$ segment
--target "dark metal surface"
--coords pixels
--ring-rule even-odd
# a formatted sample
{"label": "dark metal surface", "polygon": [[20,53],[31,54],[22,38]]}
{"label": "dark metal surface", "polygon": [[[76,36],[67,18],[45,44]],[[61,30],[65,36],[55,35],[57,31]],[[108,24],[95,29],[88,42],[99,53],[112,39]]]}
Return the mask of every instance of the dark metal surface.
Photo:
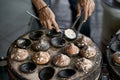
{"label": "dark metal surface", "polygon": [[[111,49],[110,45],[111,46],[111,44],[116,41],[118,41],[118,38],[117,37],[118,35],[114,35],[114,37],[111,39],[111,42],[109,43],[109,46],[107,50],[106,58],[107,57],[107,62],[108,62],[108,65],[107,65],[108,67],[107,66],[108,70],[109,70],[110,76],[112,80],[119,80],[120,79],[120,66],[117,65],[113,62],[113,60],[112,60],[112,54],[114,54],[114,53],[117,52]],[[119,34],[120,35],[120,34]]]}
{"label": "dark metal surface", "polygon": [[[100,51],[94,43],[90,46],[92,46],[96,47],[97,53],[95,57],[90,60],[93,60],[94,61],[94,65],[91,71],[85,75],[83,74],[85,73],[79,72],[80,73],[79,76],[77,72],[76,76],[72,77],[74,78],[78,77],[76,78],[80,77],[78,78],[83,78],[87,80],[92,79],[98,79],[99,76],[101,71],[101,52]],[[8,58],[9,56],[8,63],[9,69],[11,70],[14,75],[14,73],[18,75],[19,75],[19,76],[24,78],[25,77],[26,78],[31,76],[28,75],[26,76],[19,72],[19,70],[15,70],[14,66],[13,68],[14,63],[12,62],[14,62],[10,57],[10,56],[12,53],[11,52],[13,49],[15,45],[14,46],[14,41],[13,44],[12,43],[8,51]],[[59,48],[55,48],[55,51],[56,49],[55,53],[54,50],[51,50],[54,48],[52,48],[48,51],[53,53],[51,55],[57,54],[56,53],[56,51],[59,51],[59,49],[62,49],[60,48],[58,49]],[[40,66],[38,67],[42,67],[40,68],[50,65],[53,67],[55,66],[50,64],[50,62],[48,65]],[[28,33],[26,35],[25,33],[22,37],[21,35],[21,38],[29,35],[29,33]],[[57,71],[62,70],[62,68],[56,68]],[[70,68],[71,66],[71,69],[73,65],[71,63],[68,68]],[[54,77],[55,79],[53,80],[56,80],[56,77]],[[50,38],[48,37],[46,36],[46,38]],[[32,50],[31,53],[33,54]],[[74,62],[74,58],[73,61],[71,62]],[[24,62],[19,63],[21,64]],[[18,64],[17,68],[19,66]],[[37,74],[35,73],[34,73],[35,75]],[[43,31],[45,31],[44,29]],[[78,37],[80,37],[79,35]],[[53,47],[52,45],[51,47]],[[58,54],[59,52],[57,52]],[[72,56],[71,58],[73,58]],[[59,80],[58,78],[57,80]],[[15,64],[16,66],[16,63]]]}
{"label": "dark metal surface", "polygon": [[113,8],[120,9],[120,3],[116,2],[118,1],[112,0],[102,0],[105,4]]}

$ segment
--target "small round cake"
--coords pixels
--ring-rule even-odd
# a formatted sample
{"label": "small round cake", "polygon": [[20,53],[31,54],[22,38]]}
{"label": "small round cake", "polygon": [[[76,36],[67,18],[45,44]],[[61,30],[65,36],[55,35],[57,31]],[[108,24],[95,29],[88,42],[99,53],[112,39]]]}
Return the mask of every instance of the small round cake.
{"label": "small round cake", "polygon": [[58,66],[59,67],[64,67],[69,65],[70,63],[70,58],[66,55],[62,54],[58,54],[60,55],[57,55],[53,57],[53,61],[54,65]]}
{"label": "small round cake", "polygon": [[91,62],[89,59],[83,58],[79,58],[81,59],[77,59],[76,66],[76,68],[83,71],[87,73],[93,66],[92,60]]}
{"label": "small round cake", "polygon": [[91,45],[93,43],[92,40],[87,37],[86,37],[82,35],[81,37],[75,40],[75,44],[79,46],[80,45],[82,45],[84,47],[86,45]]}
{"label": "small round cake", "polygon": [[79,54],[84,57],[89,58],[91,58],[95,56],[96,54],[97,53],[95,48],[90,46],[86,46],[88,47],[85,47],[81,49],[80,48],[80,53]]}
{"label": "small round cake", "polygon": [[35,63],[38,64],[45,64],[49,62],[50,58],[50,56],[48,52],[44,52],[42,51],[37,53],[32,57],[34,58],[32,58]]}
{"label": "small round cake", "polygon": [[77,46],[72,43],[70,43],[70,44],[66,46],[64,50],[66,54],[71,56],[74,55],[78,54],[80,50],[79,49]]}
{"label": "small round cake", "polygon": [[18,61],[22,61],[26,59],[29,55],[28,51],[24,49],[15,48],[13,51],[13,54],[11,56],[12,59]]}
{"label": "small round cake", "polygon": [[118,52],[115,52],[112,56],[113,61],[118,64],[120,65],[120,51],[116,51]]}

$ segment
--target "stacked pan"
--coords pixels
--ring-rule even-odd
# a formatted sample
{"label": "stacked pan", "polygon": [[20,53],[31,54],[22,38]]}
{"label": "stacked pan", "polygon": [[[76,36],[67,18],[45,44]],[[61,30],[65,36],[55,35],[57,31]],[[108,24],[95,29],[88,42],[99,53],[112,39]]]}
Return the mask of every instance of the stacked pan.
{"label": "stacked pan", "polygon": [[120,62],[119,64],[120,58],[120,34],[115,34],[117,35],[114,35],[109,44],[107,51],[107,55],[108,67],[111,79],[114,80],[119,80],[120,78]]}

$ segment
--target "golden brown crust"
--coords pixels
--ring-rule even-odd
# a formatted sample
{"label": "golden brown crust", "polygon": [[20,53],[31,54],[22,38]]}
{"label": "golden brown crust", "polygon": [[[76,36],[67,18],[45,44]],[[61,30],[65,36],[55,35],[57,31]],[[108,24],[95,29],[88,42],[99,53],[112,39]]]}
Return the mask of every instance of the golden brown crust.
{"label": "golden brown crust", "polygon": [[64,50],[66,54],[70,55],[74,55],[78,54],[80,50],[79,49],[77,46],[72,43],[70,43],[70,44],[66,46]]}
{"label": "golden brown crust", "polygon": [[22,61],[26,59],[29,55],[28,51],[24,49],[15,48],[12,55],[11,54],[11,59],[18,61]]}
{"label": "golden brown crust", "polygon": [[41,52],[43,51],[37,53],[33,56],[32,60],[37,64],[45,64],[49,62],[50,58],[50,56],[48,52]]}
{"label": "golden brown crust", "polygon": [[92,60],[91,62],[89,59],[83,58],[79,58],[81,59],[77,59],[76,66],[76,68],[83,71],[87,73],[93,66]]}
{"label": "golden brown crust", "polygon": [[115,52],[112,56],[113,61],[118,64],[120,65],[120,52]]}
{"label": "golden brown crust", "polygon": [[92,45],[93,41],[92,43],[92,40],[87,37],[82,35],[82,36],[75,41],[76,45],[78,43],[83,44],[88,46]]}
{"label": "golden brown crust", "polygon": [[90,58],[94,57],[97,53],[95,48],[90,46],[86,46],[88,47],[85,47],[81,49],[79,54],[84,57],[89,58]]}
{"label": "golden brown crust", "polygon": [[59,55],[57,55],[53,57],[53,61],[54,65],[61,67],[68,66],[70,63],[70,59],[67,55],[61,54]]}

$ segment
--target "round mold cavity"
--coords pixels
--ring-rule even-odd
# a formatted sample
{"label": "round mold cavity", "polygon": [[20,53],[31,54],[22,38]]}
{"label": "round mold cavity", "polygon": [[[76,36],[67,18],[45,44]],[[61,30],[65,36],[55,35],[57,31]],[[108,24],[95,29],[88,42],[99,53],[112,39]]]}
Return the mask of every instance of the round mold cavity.
{"label": "round mold cavity", "polygon": [[120,33],[117,37],[120,42]]}
{"label": "round mold cavity", "polygon": [[31,32],[29,35],[30,39],[35,40],[33,41],[39,40],[44,33],[43,31],[34,31],[36,32]]}
{"label": "round mold cavity", "polygon": [[65,46],[66,42],[64,38],[60,37],[55,37],[51,39],[51,44],[55,47],[59,47],[57,48]]}
{"label": "round mold cavity", "polygon": [[54,68],[50,67],[46,67],[44,68],[39,72],[39,76],[40,80],[49,80],[53,77],[55,72]]}
{"label": "round mold cavity", "polygon": [[62,35],[62,32],[57,32],[54,28],[51,30],[47,31],[47,35],[51,37],[58,37]]}
{"label": "round mold cavity", "polygon": [[58,74],[59,77],[64,78],[68,78],[72,76],[76,73],[76,71],[72,69],[63,69],[65,70],[61,70]]}
{"label": "round mold cavity", "polygon": [[32,62],[27,62],[29,63],[25,63],[21,65],[20,64],[20,68],[19,66],[21,72],[26,73],[33,73],[35,70],[37,66],[36,64]]}
{"label": "round mold cavity", "polygon": [[21,38],[20,40],[19,38],[16,42],[17,47],[24,49],[25,49],[31,45],[31,41],[29,39]]}
{"label": "round mold cavity", "polygon": [[75,45],[81,49],[87,46],[84,42],[80,42],[76,41],[75,44]]}
{"label": "round mold cavity", "polygon": [[120,41],[115,41],[111,44],[110,49],[115,52],[117,51],[120,51]]}
{"label": "round mold cavity", "polygon": [[39,42],[35,42],[37,43],[32,44],[32,46],[31,46],[34,51],[41,51],[39,50],[43,51],[47,51],[50,47],[50,44],[47,42],[45,41],[41,43]]}

